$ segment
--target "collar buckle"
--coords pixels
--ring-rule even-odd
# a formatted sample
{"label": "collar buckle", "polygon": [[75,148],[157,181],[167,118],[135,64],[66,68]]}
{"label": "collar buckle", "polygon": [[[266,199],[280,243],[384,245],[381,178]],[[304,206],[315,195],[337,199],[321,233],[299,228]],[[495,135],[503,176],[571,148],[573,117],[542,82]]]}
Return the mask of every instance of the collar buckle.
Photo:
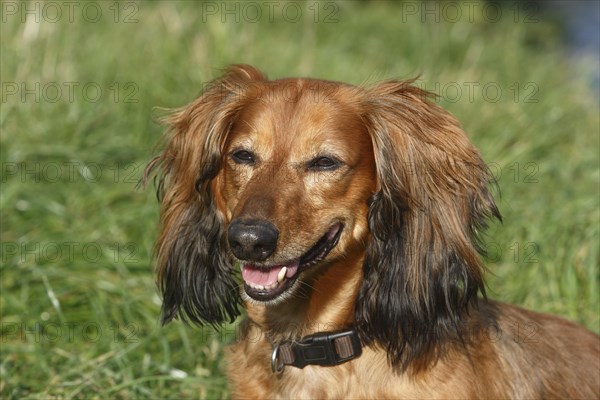
{"label": "collar buckle", "polygon": [[285,341],[275,346],[272,355],[271,364],[273,372],[281,373],[287,364],[299,368],[303,368],[308,365],[331,366],[338,365],[359,357],[362,353],[362,347],[358,335],[354,329],[351,329],[342,331],[318,333],[304,337],[299,341]]}

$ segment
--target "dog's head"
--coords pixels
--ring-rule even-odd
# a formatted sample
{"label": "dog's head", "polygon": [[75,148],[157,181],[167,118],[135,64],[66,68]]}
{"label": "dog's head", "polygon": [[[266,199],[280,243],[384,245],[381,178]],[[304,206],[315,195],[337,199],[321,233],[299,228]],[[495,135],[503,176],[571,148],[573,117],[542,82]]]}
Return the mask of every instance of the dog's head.
{"label": "dog's head", "polygon": [[[348,272],[359,277],[360,293],[355,293],[349,306],[355,310],[355,323],[364,341],[386,348],[394,365],[418,357],[449,335],[458,333],[461,316],[484,288],[477,236],[488,216],[500,217],[488,188],[490,175],[477,150],[472,146],[453,117],[427,100],[427,93],[406,82],[391,81],[368,89],[332,82],[309,79],[288,79],[272,81],[250,66],[233,66],[220,78],[212,82],[200,98],[170,116],[166,148],[147,168],[146,174],[159,167],[162,229],[157,245],[159,287],[164,296],[163,322],[178,316],[191,322],[217,324],[236,317],[242,296],[249,303],[271,305],[308,300],[314,282],[333,264],[346,260],[364,260],[361,267]],[[242,289],[235,272],[241,269]]]}

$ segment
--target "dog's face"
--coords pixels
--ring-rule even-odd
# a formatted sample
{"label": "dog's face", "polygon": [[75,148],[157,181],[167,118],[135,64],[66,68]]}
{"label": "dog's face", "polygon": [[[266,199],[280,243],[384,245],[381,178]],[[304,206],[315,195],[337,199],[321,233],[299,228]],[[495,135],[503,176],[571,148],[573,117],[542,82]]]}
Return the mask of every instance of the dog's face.
{"label": "dog's face", "polygon": [[[347,103],[349,87],[338,86],[323,90],[323,83],[307,80],[298,82],[285,80],[275,84],[260,85],[253,88],[254,101],[247,103],[239,112],[225,143],[221,170],[213,184],[217,207],[224,217],[229,250],[241,269],[244,293],[253,300],[273,303],[287,298],[302,284],[302,280],[318,272],[333,260],[339,259],[352,247],[365,246],[368,231],[367,222],[368,200],[375,190],[376,174],[371,140],[357,107]],[[296,94],[293,99],[289,97],[290,89]]]}
{"label": "dog's face", "polygon": [[[365,344],[374,343],[385,348],[393,364],[406,363],[430,351],[438,342],[457,335],[463,314],[483,290],[483,270],[478,253],[478,234],[484,230],[488,217],[500,217],[488,187],[492,177],[475,147],[471,144],[455,118],[427,99],[429,94],[408,82],[390,81],[368,88],[311,79],[270,80],[250,66],[235,66],[208,86],[202,96],[169,117],[166,149],[147,166],[146,177],[159,167],[158,193],[161,200],[161,232],[157,243],[158,283],[163,296],[163,323],[177,317],[197,323],[217,325],[238,315],[243,293],[248,306],[267,305],[261,310],[272,313],[274,303],[280,312],[299,313],[298,300],[325,309],[335,304],[348,312],[341,323],[354,323]],[[352,291],[343,283],[351,281]],[[241,268],[242,289],[238,280]]]}

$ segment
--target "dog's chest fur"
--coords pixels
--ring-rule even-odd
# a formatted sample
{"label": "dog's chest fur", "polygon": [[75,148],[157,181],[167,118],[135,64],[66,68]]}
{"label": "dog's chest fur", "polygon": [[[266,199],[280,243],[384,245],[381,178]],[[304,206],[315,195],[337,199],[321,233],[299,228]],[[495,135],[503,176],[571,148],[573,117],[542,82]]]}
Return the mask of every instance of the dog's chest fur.
{"label": "dog's chest fur", "polygon": [[[600,348],[596,335],[586,331],[587,340],[575,343],[573,338],[578,329],[577,325],[549,315],[535,313],[512,306],[490,302],[471,314],[471,324],[489,319],[489,313],[495,313],[494,325],[482,325],[478,338],[468,345],[450,343],[438,361],[419,372],[400,371],[389,366],[386,351],[366,345],[360,358],[334,367],[308,366],[302,369],[287,366],[281,374],[273,373],[270,367],[272,348],[265,335],[261,335],[258,328],[242,331],[242,339],[228,349],[227,364],[233,398],[277,399],[302,398],[318,399],[350,398],[373,399],[398,398],[427,398],[431,399],[466,398],[594,398],[598,388],[598,376],[595,383],[592,376],[600,367]],[[583,378],[576,373],[578,364],[587,366]],[[555,356],[564,359],[564,365],[554,363]],[[577,385],[578,377],[583,383]],[[534,330],[524,328],[533,326]]]}

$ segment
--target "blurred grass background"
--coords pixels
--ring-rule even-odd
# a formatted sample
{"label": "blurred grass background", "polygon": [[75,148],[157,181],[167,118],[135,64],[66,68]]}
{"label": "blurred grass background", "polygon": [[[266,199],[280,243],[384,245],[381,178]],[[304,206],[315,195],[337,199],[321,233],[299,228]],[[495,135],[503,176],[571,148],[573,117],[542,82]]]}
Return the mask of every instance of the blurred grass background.
{"label": "blurred grass background", "polygon": [[515,7],[515,3],[473,3],[459,5],[459,14],[440,3],[347,1],[335,3],[257,2],[261,10],[242,2],[74,2],[71,10],[63,2],[2,2],[0,146],[1,287],[0,394],[1,398],[226,398],[228,394],[222,359],[222,347],[236,335],[234,325],[218,334],[209,329],[187,328],[177,321],[161,329],[158,322],[160,305],[152,275],[152,245],[157,233],[158,206],[152,189],[136,190],[135,185],[162,131],[155,121],[157,107],[175,107],[188,103],[228,63],[251,63],[274,77],[310,76],[359,84],[394,77],[406,78],[421,74],[420,85],[441,95],[439,102],[457,116],[498,178],[503,225],[493,225],[488,234],[489,297],[561,315],[600,332],[599,275],[599,130],[598,99],[591,88],[598,69],[597,59],[569,56],[563,45],[562,28],[534,7]]}

